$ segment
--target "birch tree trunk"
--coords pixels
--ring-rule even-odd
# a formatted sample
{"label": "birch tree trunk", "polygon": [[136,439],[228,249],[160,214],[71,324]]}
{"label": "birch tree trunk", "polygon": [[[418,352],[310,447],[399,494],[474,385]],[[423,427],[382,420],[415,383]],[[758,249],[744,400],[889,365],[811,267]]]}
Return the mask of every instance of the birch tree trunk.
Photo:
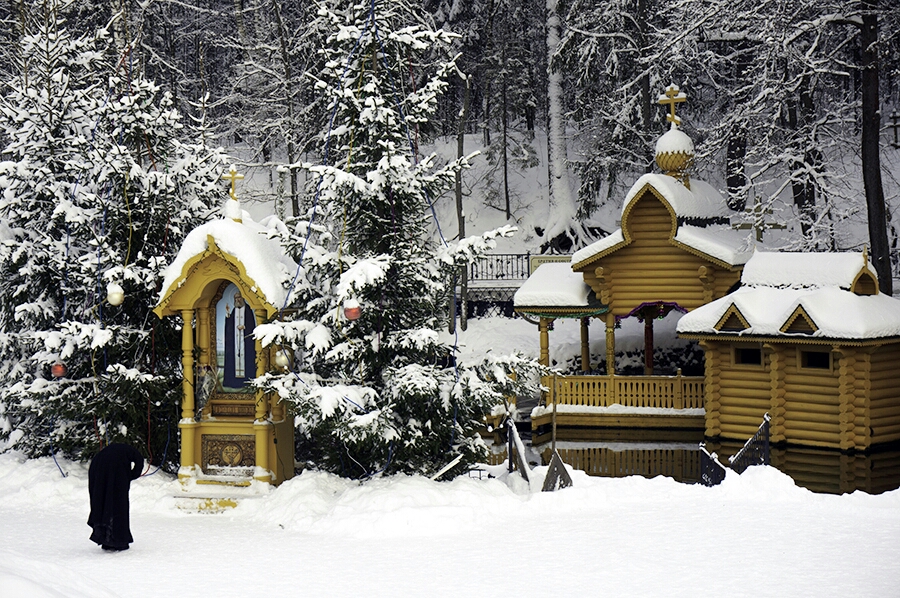
{"label": "birch tree trunk", "polygon": [[567,165],[565,126],[562,86],[562,74],[552,67],[553,58],[560,41],[560,31],[561,25],[558,13],[558,0],[547,0],[548,93],[548,112],[549,128],[548,133],[550,210],[547,233],[547,241],[551,240],[568,229],[576,213],[576,208],[569,185]]}

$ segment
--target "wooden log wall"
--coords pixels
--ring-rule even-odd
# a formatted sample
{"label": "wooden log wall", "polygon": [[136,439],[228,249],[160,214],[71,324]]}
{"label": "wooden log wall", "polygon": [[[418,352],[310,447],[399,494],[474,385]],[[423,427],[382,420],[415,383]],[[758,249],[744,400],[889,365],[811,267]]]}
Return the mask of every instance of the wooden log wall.
{"label": "wooden log wall", "polygon": [[[674,228],[674,217],[669,209],[649,190],[631,206],[623,225],[632,240],[630,244],[588,265],[582,270],[585,282],[593,288],[601,301],[609,303],[611,312],[618,316],[625,315],[645,301],[662,301],[675,302],[686,309],[693,309],[723,295],[740,278],[740,272],[727,270],[674,245],[671,240]],[[602,281],[597,276],[597,267],[601,267]]]}
{"label": "wooden log wall", "polygon": [[705,405],[706,409],[705,422],[705,436],[709,438],[719,438],[722,432],[721,423],[721,367],[723,362],[722,355],[724,344],[704,341],[700,343],[705,353]]}
{"label": "wooden log wall", "polygon": [[871,356],[870,380],[869,415],[872,438],[872,442],[877,444],[900,440],[900,368],[900,344],[890,344],[878,348]]}
{"label": "wooden log wall", "polygon": [[[785,391],[786,411],[784,421],[784,436],[788,443],[840,448],[838,368],[824,369],[809,369],[800,367],[797,347],[788,345],[784,350],[785,360]],[[831,346],[808,346],[810,350],[831,352]]]}
{"label": "wooden log wall", "polygon": [[[720,421],[721,435],[726,438],[746,440],[755,434],[763,420],[764,414],[769,411],[771,403],[770,392],[770,375],[767,369],[768,356],[762,351],[762,365],[733,365],[733,356],[732,345],[728,343],[721,346],[720,355],[722,366],[720,370]],[[762,348],[758,344],[751,347],[745,344],[741,347]]]}

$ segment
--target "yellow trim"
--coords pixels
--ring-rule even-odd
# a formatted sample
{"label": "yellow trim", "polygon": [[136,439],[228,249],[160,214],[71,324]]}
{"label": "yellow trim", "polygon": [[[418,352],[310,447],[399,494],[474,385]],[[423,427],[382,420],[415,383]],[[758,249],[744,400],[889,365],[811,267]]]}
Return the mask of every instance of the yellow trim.
{"label": "yellow trim", "polygon": [[[802,305],[799,305],[779,330],[781,332],[786,334],[791,333],[812,334],[818,331],[819,328],[805,310]],[[811,330],[807,330],[800,325],[796,330],[791,330],[797,322],[797,320],[802,318]]]}
{"label": "yellow trim", "polygon": [[[745,330],[750,327],[750,324],[733,302],[731,305],[715,325],[714,328],[718,331],[722,331],[723,327],[732,316],[736,317],[744,327],[739,330]],[[731,332],[732,330],[728,328],[727,332]],[[734,330],[734,332],[739,332],[738,330]]]}
{"label": "yellow trim", "polygon": [[268,319],[278,312],[278,308],[269,303],[261,293],[257,284],[248,274],[244,265],[235,257],[221,250],[212,236],[207,235],[208,248],[204,251],[188,260],[183,267],[181,274],[166,290],[162,300],[152,311],[159,317],[178,314],[184,309],[192,309],[209,302],[218,288],[214,281],[226,280],[233,283],[241,290],[241,294],[254,310],[264,309]]}
{"label": "yellow trim", "polygon": [[879,295],[880,289],[877,277],[874,273],[872,273],[865,265],[856,275],[850,287],[850,291],[858,295],[862,295],[866,296],[871,294],[869,293],[861,292],[857,289],[857,285],[864,276],[869,278],[872,284],[874,284],[875,292],[870,295]]}

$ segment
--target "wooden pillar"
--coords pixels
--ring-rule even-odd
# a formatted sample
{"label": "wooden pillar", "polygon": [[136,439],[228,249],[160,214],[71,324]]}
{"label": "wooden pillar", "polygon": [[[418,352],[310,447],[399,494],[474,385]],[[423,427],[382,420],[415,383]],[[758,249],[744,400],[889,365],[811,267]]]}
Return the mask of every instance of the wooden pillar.
{"label": "wooden pillar", "polygon": [[[266,395],[263,390],[258,388],[255,392],[256,399],[254,428],[255,434],[255,464],[257,468],[257,473],[254,477],[259,481],[272,482],[272,477],[271,473],[274,469],[269,462],[269,439],[272,425],[268,417],[268,403]],[[268,368],[268,351],[264,351],[260,339],[255,339],[256,367],[256,377],[264,375]],[[256,309],[254,313],[257,326],[265,322],[266,314],[265,309]]]}
{"label": "wooden pillar", "polygon": [[770,442],[777,443],[786,441],[785,427],[786,407],[786,392],[785,377],[786,359],[783,346],[766,344],[762,346],[769,351],[770,400]]}
{"label": "wooden pillar", "polygon": [[586,317],[581,319],[581,368],[583,372],[587,373],[591,371],[589,336],[589,318]]}
{"label": "wooden pillar", "polygon": [[179,472],[179,478],[189,477],[196,463],[195,446],[196,429],[198,425],[194,419],[195,415],[194,390],[193,331],[192,323],[193,317],[193,309],[181,310],[181,315],[183,320],[182,335],[183,392],[181,418],[179,425],[181,432],[181,465],[182,471]]}
{"label": "wooden pillar", "polygon": [[833,350],[833,357],[838,360],[839,386],[839,407],[840,449],[845,450],[866,450],[871,444],[869,411],[871,351],[835,346]]}
{"label": "wooden pillar", "polygon": [[718,438],[721,434],[721,364],[720,349],[717,342],[701,341],[699,345],[703,348],[705,355],[705,383],[704,387],[705,397],[705,438]]}
{"label": "wooden pillar", "polygon": [[551,320],[547,318],[541,317],[539,321],[540,345],[540,353],[539,362],[541,365],[548,366],[550,365],[549,358],[549,325]]}
{"label": "wooden pillar", "polygon": [[645,313],[644,322],[644,375],[648,376],[653,375],[654,363],[654,339],[653,318],[647,313]]}
{"label": "wooden pillar", "polygon": [[606,369],[607,375],[615,375],[615,324],[616,320],[614,315],[611,311],[606,314]]}
{"label": "wooden pillar", "polygon": [[199,364],[205,366],[210,366],[214,362],[211,358],[210,343],[211,339],[210,330],[210,309],[206,308],[202,308],[196,311],[197,319],[197,338],[196,343],[199,350]]}

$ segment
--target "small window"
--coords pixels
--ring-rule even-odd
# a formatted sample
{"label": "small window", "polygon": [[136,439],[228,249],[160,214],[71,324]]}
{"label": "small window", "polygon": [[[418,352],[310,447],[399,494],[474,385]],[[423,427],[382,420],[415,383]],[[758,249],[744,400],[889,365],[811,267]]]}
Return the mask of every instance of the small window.
{"label": "small window", "polygon": [[831,353],[824,351],[801,351],[801,367],[812,369],[831,369]]}
{"label": "small window", "polygon": [[762,365],[762,353],[760,348],[748,348],[736,347],[734,350],[734,363],[737,365],[755,365],[757,366]]}

